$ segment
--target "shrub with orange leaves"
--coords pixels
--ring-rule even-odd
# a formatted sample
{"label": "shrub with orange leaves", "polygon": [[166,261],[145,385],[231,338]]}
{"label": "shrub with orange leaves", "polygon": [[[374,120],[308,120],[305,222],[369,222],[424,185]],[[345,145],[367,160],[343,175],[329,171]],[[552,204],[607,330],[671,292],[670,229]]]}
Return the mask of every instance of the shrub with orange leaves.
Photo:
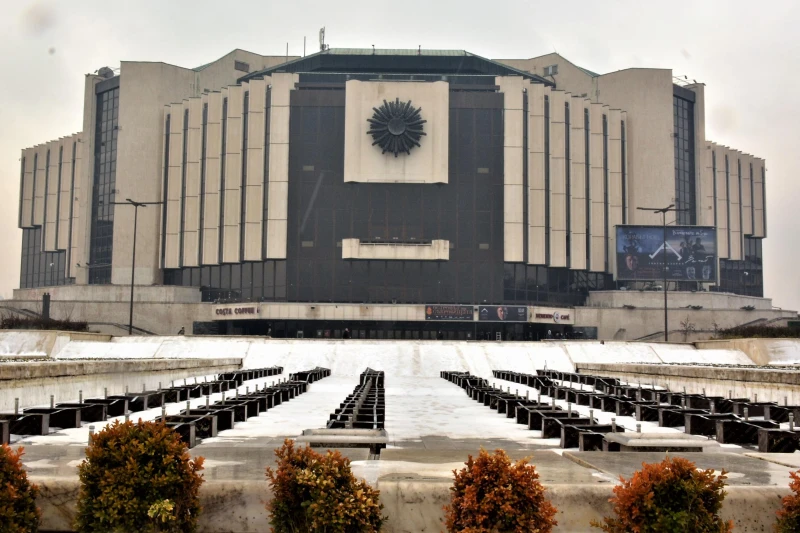
{"label": "shrub with orange leaves", "polygon": [[620,477],[621,484],[614,488],[614,496],[609,501],[614,504],[615,517],[605,517],[602,523],[592,520],[592,526],[610,533],[645,532],[727,533],[733,530],[733,522],[723,522],[719,515],[725,494],[724,489],[726,471],[715,477],[713,470],[698,470],[695,464],[685,458],[667,458],[660,463],[642,465],[642,469],[634,473],[630,480]]}
{"label": "shrub with orange leaves", "polygon": [[3,443],[0,447],[0,530],[4,533],[32,533],[38,531],[39,519],[39,511],[35,504],[35,499],[38,494],[37,486],[29,482],[25,471],[22,466],[21,458],[23,454],[22,447],[15,451]]}
{"label": "shrub with orange leaves", "polygon": [[307,532],[312,533],[372,533],[380,531],[385,519],[381,514],[383,506],[380,502],[378,490],[374,489],[363,480],[356,480],[352,473],[349,460],[338,452],[329,450],[324,456],[309,447],[295,448],[292,440],[286,439],[283,446],[275,451],[277,466],[275,470],[267,466],[266,473],[273,492],[273,499],[266,505],[271,514],[272,532],[277,533]]}
{"label": "shrub with orange leaves", "polygon": [[163,423],[138,420],[138,423],[117,421],[92,436],[85,459],[78,467],[80,486],[77,508],[76,530],[81,533],[103,533],[120,531],[190,533],[196,531],[200,505],[198,493],[204,478],[197,472],[203,469],[203,457],[191,458],[179,435]]}
{"label": "shrub with orange leaves", "polygon": [[447,532],[455,533],[491,533],[532,532],[549,533],[557,523],[554,517],[557,511],[545,496],[545,490],[533,465],[529,465],[526,458],[512,464],[506,452],[499,448],[493,455],[482,449],[476,460],[470,455],[463,469],[453,471],[455,478],[451,491],[451,504],[445,507]]}
{"label": "shrub with orange leaves", "polygon": [[790,472],[791,481],[789,486],[793,493],[782,498],[782,508],[777,512],[778,518],[774,529],[779,533],[787,533],[800,531],[800,471],[795,472]]}

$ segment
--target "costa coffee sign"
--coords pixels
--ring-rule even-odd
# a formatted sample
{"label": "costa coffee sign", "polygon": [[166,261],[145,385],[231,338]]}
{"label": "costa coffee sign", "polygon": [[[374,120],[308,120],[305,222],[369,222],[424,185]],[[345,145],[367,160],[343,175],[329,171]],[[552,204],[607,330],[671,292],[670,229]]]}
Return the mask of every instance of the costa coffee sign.
{"label": "costa coffee sign", "polygon": [[213,318],[216,320],[253,319],[260,317],[260,306],[253,304],[239,304],[237,305],[233,305],[215,306],[213,313]]}
{"label": "costa coffee sign", "polygon": [[534,307],[532,314],[532,321],[542,323],[569,324],[574,324],[574,318],[570,309],[559,309]]}

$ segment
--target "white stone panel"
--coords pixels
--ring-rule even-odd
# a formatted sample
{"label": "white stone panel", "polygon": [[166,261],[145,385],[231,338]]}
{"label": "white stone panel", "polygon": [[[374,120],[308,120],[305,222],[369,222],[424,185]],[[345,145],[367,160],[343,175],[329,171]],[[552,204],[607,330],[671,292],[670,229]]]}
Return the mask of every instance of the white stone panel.
{"label": "white stone panel", "polygon": [[33,226],[43,226],[45,217],[45,195],[46,173],[46,145],[39,145],[34,148],[35,152],[35,156],[34,160],[35,166],[33,180],[34,186],[33,195]]}
{"label": "white stone panel", "polygon": [[546,92],[549,96],[549,89],[541,84],[528,83],[527,87],[528,91],[528,143],[529,147],[528,160],[528,192],[527,196],[528,204],[528,264],[544,265],[546,261],[545,238],[545,166],[544,139],[545,134],[544,105],[544,96]]}
{"label": "white stone panel", "polygon": [[240,243],[242,168],[243,116],[243,86],[229,86],[227,92],[228,100],[227,113],[225,168],[224,197],[223,205],[224,211],[224,227],[222,228],[223,252],[222,263],[235,263],[241,261],[240,252]]}
{"label": "white stone panel", "polygon": [[623,223],[622,212],[622,155],[621,132],[621,114],[619,109],[611,109],[608,113],[608,149],[609,153],[608,206],[609,217],[607,230],[608,234],[607,254],[610,273],[616,272],[616,232],[615,228]]}
{"label": "white stone panel", "polygon": [[279,143],[275,139],[288,139],[290,114],[277,109],[282,108],[289,108],[290,100],[290,94],[298,80],[298,75],[289,73],[278,73],[271,76],[272,85],[270,93],[270,113],[269,165],[268,185],[269,189],[266,251],[268,259],[285,259],[287,252],[287,233],[289,145],[285,143]]}
{"label": "white stone panel", "polygon": [[366,244],[357,239],[351,238],[342,240],[342,259],[367,260],[411,260],[444,261],[449,260],[450,243],[446,240],[434,240],[429,244],[422,245],[385,243],[377,244]]}
{"label": "white stone panel", "polygon": [[244,260],[251,261],[257,261],[262,259],[262,243],[263,211],[265,135],[266,103],[266,91],[267,83],[263,80],[253,80],[248,84],[249,96],[248,142],[247,175],[245,197]]}
{"label": "white stone panel", "polygon": [[80,133],[75,135],[77,142],[75,149],[74,176],[75,176],[72,196],[70,232],[70,249],[67,256],[68,276],[80,282],[85,273],[80,273],[86,269],[79,268],[77,264],[85,261],[84,257],[86,250],[81,239],[85,222],[88,218],[88,212],[82,208],[83,192],[86,188],[82,187],[83,165],[83,154],[87,144],[83,142],[83,135]]}
{"label": "white stone panel", "polygon": [[19,224],[20,228],[28,228],[32,227],[33,211],[32,213],[33,203],[33,179],[34,157],[34,148],[29,148],[22,151],[22,157],[21,166],[24,162],[24,166],[21,170],[22,181],[20,185],[21,189],[21,194],[20,217]]}
{"label": "white stone panel", "polygon": [[742,235],[753,235],[753,220],[752,189],[751,170],[754,172],[752,156],[744,154],[740,157],[741,163],[741,169],[742,173],[741,177],[742,189],[741,199],[742,215]]}
{"label": "white stone panel", "polygon": [[714,149],[716,157],[716,196],[717,200],[716,205],[718,252],[719,258],[729,258],[729,250],[728,245],[729,235],[728,221],[727,223],[729,205],[728,204],[726,177],[726,168],[725,157],[727,153],[727,149],[718,145],[714,145]]}
{"label": "white stone panel", "polygon": [[698,223],[701,225],[710,226],[714,226],[714,213],[716,208],[714,200],[714,181],[716,178],[713,171],[713,143],[705,142],[703,149],[697,153],[697,165],[701,165],[706,169],[703,173],[703,179],[706,181],[701,188],[702,194],[702,198],[698,200],[699,206],[699,212]]}
{"label": "white stone panel", "polygon": [[[349,80],[346,85],[345,130],[345,159],[344,182],[420,183],[448,183],[449,130],[449,83],[442,81],[430,83],[420,82],[390,82]],[[397,98],[402,102],[411,101],[412,106],[420,108],[422,119],[428,121],[422,126],[425,134],[420,141],[420,146],[413,148],[409,154],[401,154],[396,157],[392,154],[384,153],[377,145],[373,146],[373,137],[367,134],[369,127],[368,121],[374,114],[373,108],[381,107],[384,100],[394,102]],[[276,143],[288,136],[288,128],[275,131],[271,129],[270,136],[276,135]],[[274,111],[282,115],[279,104],[273,104]],[[288,125],[288,111],[285,118]]]}
{"label": "white stone panel", "polygon": [[182,266],[192,267],[199,266],[199,259],[198,254],[199,246],[200,204],[200,181],[202,145],[202,119],[203,103],[200,97],[185,100],[183,104],[189,108],[187,139],[187,156],[185,177],[185,199],[183,227],[183,257]]}
{"label": "white stone panel", "polygon": [[763,177],[764,159],[754,158],[753,179],[753,198],[755,218],[754,219],[754,236],[759,237],[766,237],[766,228],[764,220],[764,212]]}
{"label": "white stone panel", "polygon": [[550,178],[549,182],[550,188],[548,192],[550,204],[550,249],[549,266],[558,267],[567,267],[566,240],[566,145],[565,101],[567,97],[563,91],[553,90],[550,94]]}
{"label": "white stone panel", "polygon": [[741,186],[739,172],[737,163],[741,154],[737,151],[729,150],[729,164],[730,172],[728,193],[729,197],[730,223],[730,244],[729,257],[733,260],[739,260],[743,259],[742,254],[741,212],[740,191]]}
{"label": "white stone panel", "polygon": [[183,103],[176,103],[168,106],[170,118],[169,153],[166,204],[167,217],[166,222],[166,236],[164,262],[164,268],[180,268],[180,235],[182,199],[183,131],[183,125],[184,107]]}
{"label": "white stone panel", "polygon": [[524,260],[523,231],[523,203],[524,199],[523,180],[523,113],[523,87],[527,85],[521,77],[497,77],[495,82],[499,87],[504,96],[504,253],[504,260],[508,262],[520,262]]}
{"label": "white stone panel", "polygon": [[70,209],[72,202],[72,180],[73,158],[73,146],[74,144],[77,152],[77,135],[74,135],[61,140],[59,148],[62,154],[60,184],[58,203],[59,201],[58,216],[59,218],[56,245],[57,250],[69,250],[70,222]]}
{"label": "white stone panel", "polygon": [[221,134],[222,96],[221,92],[213,92],[203,97],[208,104],[206,135],[205,183],[203,207],[203,250],[202,265],[213,265],[220,263],[219,252],[219,242],[220,234],[219,227],[220,217],[221,151],[222,141]]}
{"label": "white stone panel", "polygon": [[601,272],[605,270],[605,253],[606,239],[605,216],[605,183],[603,153],[603,114],[609,110],[601,104],[592,103],[589,107],[590,113],[590,196],[591,210],[590,217],[591,253],[589,269],[592,271]]}
{"label": "white stone panel", "polygon": [[43,251],[50,252],[56,251],[57,230],[58,222],[58,207],[59,179],[59,140],[47,142],[45,153],[45,158],[47,167],[45,173],[46,178],[45,189],[45,218],[43,240]]}
{"label": "white stone panel", "polygon": [[570,213],[570,268],[577,270],[585,270],[587,266],[586,241],[586,180],[584,111],[587,101],[579,96],[572,96],[570,103],[570,142],[571,146],[570,195],[571,208]]}

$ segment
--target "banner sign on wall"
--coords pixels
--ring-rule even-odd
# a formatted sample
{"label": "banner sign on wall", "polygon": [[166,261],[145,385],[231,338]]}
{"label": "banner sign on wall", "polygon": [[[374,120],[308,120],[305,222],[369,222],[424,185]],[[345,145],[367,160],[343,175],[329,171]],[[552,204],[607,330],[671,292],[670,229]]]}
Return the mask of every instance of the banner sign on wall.
{"label": "banner sign on wall", "polygon": [[426,305],[425,310],[425,321],[473,321],[473,306],[469,305]]}
{"label": "banner sign on wall", "polygon": [[[655,281],[664,279],[716,283],[717,279],[716,265],[717,249],[716,228],[697,226],[666,226],[666,237],[663,226],[642,226],[622,225],[616,227],[617,280],[634,280]],[[666,277],[665,274],[665,254],[666,256]]]}
{"label": "banner sign on wall", "polygon": [[479,307],[479,321],[517,322],[528,322],[528,308],[525,306],[489,306],[483,305]]}

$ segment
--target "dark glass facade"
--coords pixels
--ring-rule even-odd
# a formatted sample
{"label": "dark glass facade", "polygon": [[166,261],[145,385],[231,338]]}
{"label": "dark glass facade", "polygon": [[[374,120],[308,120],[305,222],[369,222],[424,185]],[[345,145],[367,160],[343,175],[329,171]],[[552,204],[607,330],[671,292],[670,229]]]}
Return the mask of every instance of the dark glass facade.
{"label": "dark glass facade", "polygon": [[720,283],[718,291],[758,297],[763,297],[763,271],[762,238],[744,237],[743,246],[744,260],[736,261],[724,259],[720,259]]}
{"label": "dark glass facade", "polygon": [[[287,259],[231,264],[165,271],[165,284],[202,286],[204,301],[279,301],[375,303],[480,303],[485,302],[582,304],[590,289],[607,289],[613,286],[609,275],[503,262],[503,95],[492,89],[452,90],[450,96],[449,184],[443,185],[344,183],[345,87],[303,87],[299,90],[291,94]],[[351,238],[370,241],[419,243],[441,238],[450,242],[450,260],[445,262],[342,259],[341,240]]]}
{"label": "dark glass facade", "polygon": [[119,87],[97,94],[93,184],[92,198],[89,277],[89,284],[109,284],[111,280],[111,266],[113,247],[114,204],[115,198],[116,163],[118,127]]}
{"label": "dark glass facade", "polygon": [[695,165],[694,93],[676,86],[673,101],[674,133],[673,135],[675,159],[675,206],[679,210],[676,214],[678,225],[696,225],[696,190]]}
{"label": "dark glass facade", "polygon": [[71,279],[66,277],[66,251],[48,252],[42,252],[42,227],[23,229],[22,244],[20,288],[30,288],[71,284]]}

